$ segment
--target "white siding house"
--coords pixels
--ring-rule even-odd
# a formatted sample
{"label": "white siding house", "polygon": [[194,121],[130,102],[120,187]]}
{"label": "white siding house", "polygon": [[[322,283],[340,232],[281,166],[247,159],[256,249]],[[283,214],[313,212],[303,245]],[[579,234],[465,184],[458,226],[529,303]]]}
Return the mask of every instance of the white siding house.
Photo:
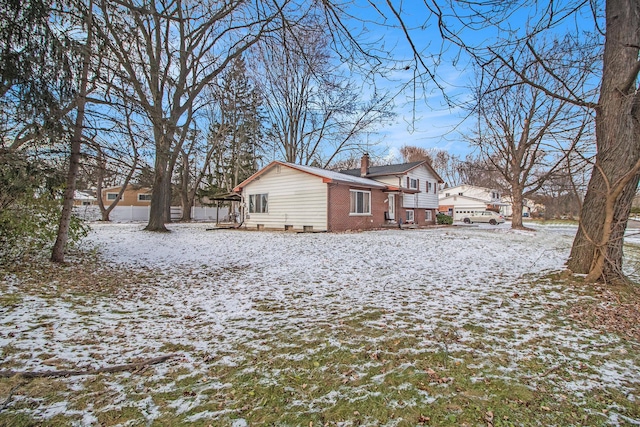
{"label": "white siding house", "polygon": [[[295,224],[297,229],[302,225],[312,226],[314,230],[327,231],[327,187],[322,177],[300,172],[300,171],[280,164],[276,164],[257,178],[248,183],[242,190],[246,213],[245,218],[246,227],[255,228],[261,227],[275,229],[283,229],[287,226]],[[252,206],[252,201],[259,195],[266,195],[266,206],[262,206],[258,203]]]}
{"label": "white siding house", "polygon": [[434,220],[438,207],[438,185],[443,181],[431,167],[425,161],[405,164],[373,167],[369,168],[366,177],[385,183],[391,188],[396,187],[396,191],[391,193],[400,201],[398,209],[405,211],[395,213],[392,219],[407,222],[429,222]]}
{"label": "white siding house", "polygon": [[435,216],[438,206],[438,185],[442,180],[425,161],[369,168],[369,158],[365,153],[360,169],[337,172],[313,167],[274,161],[236,187],[233,191],[241,196],[243,208],[243,225],[248,228],[311,231],[338,231],[372,229],[410,223],[413,227],[435,224]]}
{"label": "white siding house", "polygon": [[452,215],[454,220],[461,220],[466,216],[476,211],[492,210],[503,213],[502,211],[507,204],[501,201],[501,195],[499,190],[498,190],[464,184],[459,186],[448,188],[441,190],[439,198],[440,212]]}
{"label": "white siding house", "polygon": [[487,210],[487,201],[467,196],[451,195],[440,200],[440,212],[442,212],[452,216],[454,220],[459,221],[470,214],[477,211],[483,211]]}

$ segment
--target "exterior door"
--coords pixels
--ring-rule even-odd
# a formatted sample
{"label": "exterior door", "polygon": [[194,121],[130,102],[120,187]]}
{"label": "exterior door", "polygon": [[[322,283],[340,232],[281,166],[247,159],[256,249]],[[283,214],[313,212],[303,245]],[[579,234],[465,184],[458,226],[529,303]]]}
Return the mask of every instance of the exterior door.
{"label": "exterior door", "polygon": [[391,222],[395,220],[395,195],[393,194],[389,194],[388,197],[388,218]]}

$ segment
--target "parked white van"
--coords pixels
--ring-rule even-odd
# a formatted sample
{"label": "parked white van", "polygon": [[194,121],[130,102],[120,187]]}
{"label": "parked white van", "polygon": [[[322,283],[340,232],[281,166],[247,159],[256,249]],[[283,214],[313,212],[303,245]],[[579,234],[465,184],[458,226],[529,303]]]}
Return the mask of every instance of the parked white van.
{"label": "parked white van", "polygon": [[500,224],[505,222],[504,217],[500,214],[496,212],[492,211],[476,211],[463,218],[463,222],[469,224],[477,222],[478,223],[488,223],[492,225]]}

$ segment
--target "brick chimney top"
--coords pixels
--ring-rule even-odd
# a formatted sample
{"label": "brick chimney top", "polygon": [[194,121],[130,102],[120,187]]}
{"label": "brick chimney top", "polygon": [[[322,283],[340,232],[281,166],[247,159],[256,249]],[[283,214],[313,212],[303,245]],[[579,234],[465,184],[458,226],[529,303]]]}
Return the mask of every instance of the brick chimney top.
{"label": "brick chimney top", "polygon": [[370,160],[369,162],[369,157],[368,153],[364,153],[361,159],[361,169],[360,174],[361,172],[361,177],[365,177],[368,174],[369,170]]}

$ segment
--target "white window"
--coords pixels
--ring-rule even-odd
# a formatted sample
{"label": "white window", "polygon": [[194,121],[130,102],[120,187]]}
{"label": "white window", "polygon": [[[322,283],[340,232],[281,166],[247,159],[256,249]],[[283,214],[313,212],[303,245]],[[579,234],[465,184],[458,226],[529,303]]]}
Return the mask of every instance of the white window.
{"label": "white window", "polygon": [[406,221],[409,222],[413,222],[414,220],[414,211],[412,210],[407,210],[406,213]]}
{"label": "white window", "polygon": [[367,215],[371,213],[371,199],[370,192],[366,191],[350,190],[350,215]]}
{"label": "white window", "polygon": [[151,194],[138,194],[138,201],[150,201],[151,199]]}
{"label": "white window", "polygon": [[268,213],[268,194],[253,194],[249,195],[249,213]]}
{"label": "white window", "polygon": [[432,219],[432,211],[430,210],[426,210],[425,213],[425,220],[427,221],[431,221]]}
{"label": "white window", "polygon": [[458,193],[459,196],[463,196],[463,193],[461,192]]}
{"label": "white window", "polygon": [[445,197],[449,197],[450,195],[450,193],[445,193]]}
{"label": "white window", "polygon": [[417,189],[418,187],[418,183],[417,179],[411,178],[409,180],[409,188],[413,189]]}
{"label": "white window", "polygon": [[[107,193],[106,195],[107,201],[112,201],[117,200],[118,196],[118,193]],[[122,198],[119,199],[122,200]]]}
{"label": "white window", "polygon": [[427,191],[430,192],[431,192],[432,188],[432,184],[433,183],[429,182],[427,184]]}

